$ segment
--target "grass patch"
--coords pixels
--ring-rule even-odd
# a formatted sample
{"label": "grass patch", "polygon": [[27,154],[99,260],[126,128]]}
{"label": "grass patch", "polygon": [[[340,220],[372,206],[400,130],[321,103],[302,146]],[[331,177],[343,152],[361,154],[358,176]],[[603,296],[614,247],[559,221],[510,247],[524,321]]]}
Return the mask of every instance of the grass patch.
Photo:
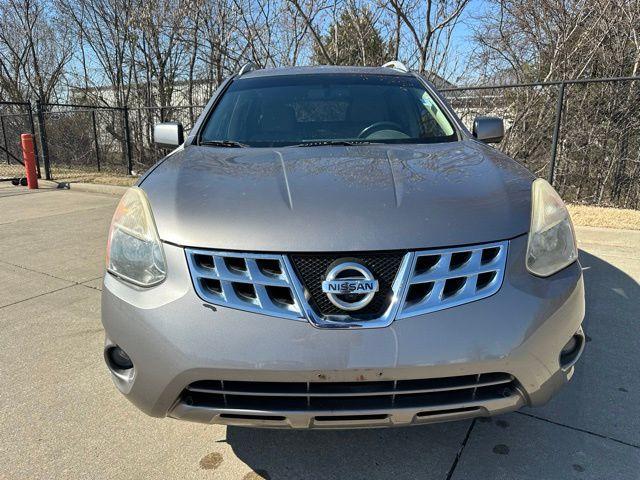
{"label": "grass patch", "polygon": [[88,183],[121,186],[133,186],[139,178],[136,176],[129,176],[125,174],[110,172],[106,171],[100,172],[85,170],[81,168],[62,168],[56,167],[53,171],[54,181],[59,182]]}
{"label": "grass patch", "polygon": [[610,228],[636,230],[640,230],[640,211],[627,209],[581,205],[568,205],[568,206],[574,225],[579,226],[584,226]]}
{"label": "grass patch", "polygon": [[93,177],[83,181],[86,183],[90,183],[110,185],[123,186],[133,186],[137,181],[139,177],[129,176],[115,176],[102,175]]}

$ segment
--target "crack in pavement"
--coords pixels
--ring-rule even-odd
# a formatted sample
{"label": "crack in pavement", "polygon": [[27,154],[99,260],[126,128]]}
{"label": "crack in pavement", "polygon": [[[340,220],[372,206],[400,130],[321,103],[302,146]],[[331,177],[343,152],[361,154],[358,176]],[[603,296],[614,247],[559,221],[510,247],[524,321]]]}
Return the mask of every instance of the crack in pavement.
{"label": "crack in pavement", "polygon": [[76,281],[58,277],[54,275],[20,265],[11,263],[4,260],[0,260],[0,263],[22,269],[30,272],[39,274],[62,281],[70,283],[69,285],[62,287],[27,298],[5,305],[0,306],[1,309],[34,299],[72,287],[81,286],[94,290],[101,291],[100,289],[89,285],[85,285],[85,283],[97,280],[102,278],[102,275],[94,278],[86,279],[81,282],[76,282]]}
{"label": "crack in pavement", "polygon": [[447,474],[445,480],[451,480],[452,477],[458,464],[459,460],[468,441],[476,422],[476,417],[471,422],[471,424],[468,429],[461,445]]}
{"label": "crack in pavement", "polygon": [[628,442],[595,432],[591,431],[581,428],[572,426],[548,419],[531,414],[520,411],[513,412],[514,413],[559,426],[575,431],[581,432],[618,443],[631,447],[638,449],[640,449],[640,445],[633,444]]}
{"label": "crack in pavement", "polygon": [[[531,414],[520,411],[516,411],[512,413],[518,414],[537,420],[552,424],[558,426],[590,435],[603,439],[612,441],[630,447],[640,449],[640,445],[636,445],[631,443],[601,434],[577,427],[572,426],[551,420]],[[467,444],[475,425],[477,419],[474,418],[466,433],[466,434],[458,450],[451,466],[444,480],[451,480],[464,450]]]}
{"label": "crack in pavement", "polygon": [[12,263],[5,260],[0,259],[0,263],[1,263],[29,271],[35,273],[41,274],[55,279],[72,283],[76,285],[81,285],[84,283],[93,281],[102,278],[102,275],[93,278],[85,279],[78,281],[68,279],[59,277],[54,275],[47,272],[41,271],[22,265]]}
{"label": "crack in pavement", "polygon": [[67,289],[78,286],[80,284],[71,284],[51,291],[42,293],[29,298],[17,301],[6,305],[0,306],[0,310],[1,310],[8,307],[14,306],[21,303],[54,293]]}
{"label": "crack in pavement", "polygon": [[94,279],[88,280],[85,282],[77,285],[85,286],[83,287],[89,288],[93,290],[102,291],[100,288],[85,284],[87,283],[96,280],[104,278],[102,276]]}
{"label": "crack in pavement", "polygon": [[76,209],[64,212],[47,214],[35,217],[31,217],[26,219],[18,219],[10,221],[4,222],[0,222],[0,225],[10,225],[21,222],[36,221],[42,220],[44,218],[49,219],[58,216],[76,214],[81,213],[88,212],[101,209],[108,209],[112,211],[116,208],[109,205],[104,205],[100,206],[92,207]]}

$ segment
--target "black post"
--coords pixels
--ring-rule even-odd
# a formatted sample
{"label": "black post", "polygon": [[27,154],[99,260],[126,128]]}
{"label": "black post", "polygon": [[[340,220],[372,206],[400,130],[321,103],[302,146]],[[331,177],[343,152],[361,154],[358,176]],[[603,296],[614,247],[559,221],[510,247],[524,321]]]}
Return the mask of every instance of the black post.
{"label": "black post", "polygon": [[132,161],[131,140],[130,133],[129,114],[129,110],[127,106],[123,107],[124,119],[124,129],[126,154],[127,166],[127,171],[128,175],[132,175]]}
{"label": "black post", "polygon": [[97,171],[100,171],[100,159],[99,146],[97,128],[96,123],[96,119],[95,110],[92,110],[91,113],[92,117],[93,131],[94,136],[95,150],[97,166]]}
{"label": "black post", "polygon": [[52,179],[48,152],[48,148],[46,131],[45,122],[45,117],[42,104],[39,98],[36,101],[36,106],[38,121],[38,125],[39,135],[41,147],[41,154],[45,171],[45,179],[50,180]]}
{"label": "black post", "polygon": [[553,187],[555,174],[557,154],[557,149],[559,138],[562,116],[564,96],[565,82],[560,83],[557,100],[555,116],[555,122],[552,143],[550,169],[548,179],[549,182]]}
{"label": "black post", "polygon": [[4,123],[4,116],[0,115],[0,126],[2,130],[4,144],[3,144],[5,148],[5,155],[7,163],[8,164],[10,164],[10,162],[8,150],[9,146],[8,147],[6,133]]}
{"label": "black post", "polygon": [[37,174],[38,178],[41,178],[41,174],[40,159],[38,148],[38,143],[36,140],[35,127],[32,110],[32,104],[29,102],[26,106],[28,112],[28,116],[30,128],[30,132],[34,139],[34,153],[36,160],[36,164]]}

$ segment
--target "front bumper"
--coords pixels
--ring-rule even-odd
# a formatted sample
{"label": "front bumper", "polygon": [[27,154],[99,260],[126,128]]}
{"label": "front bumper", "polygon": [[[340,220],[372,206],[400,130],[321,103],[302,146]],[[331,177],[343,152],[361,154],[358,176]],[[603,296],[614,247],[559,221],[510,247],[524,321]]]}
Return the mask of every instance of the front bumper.
{"label": "front bumper", "polygon": [[[523,262],[527,237],[522,236],[510,241],[505,278],[501,289],[489,298],[421,316],[397,320],[386,328],[346,330],[317,329],[307,322],[273,317],[203,304],[194,291],[182,248],[165,243],[169,275],[163,284],[148,290],[135,289],[109,275],[105,275],[102,302],[102,317],[107,336],[107,345],[116,344],[128,352],[135,368],[125,374],[112,371],[114,382],[129,400],[150,416],[166,416],[208,423],[278,427],[311,428],[404,425],[496,414],[545,403],[571,376],[580,351],[569,364],[560,365],[560,351],[575,333],[583,340],[580,326],[584,315],[584,290],[580,265],[576,263],[548,278],[537,278],[527,272]],[[504,395],[459,400],[431,405],[376,408],[359,407],[335,409],[293,408],[226,408],[222,406],[190,403],[183,393],[190,384],[204,380],[247,382],[275,382],[307,384],[341,382],[399,382],[416,379],[446,379],[487,374],[502,372],[513,376],[513,383]]]}

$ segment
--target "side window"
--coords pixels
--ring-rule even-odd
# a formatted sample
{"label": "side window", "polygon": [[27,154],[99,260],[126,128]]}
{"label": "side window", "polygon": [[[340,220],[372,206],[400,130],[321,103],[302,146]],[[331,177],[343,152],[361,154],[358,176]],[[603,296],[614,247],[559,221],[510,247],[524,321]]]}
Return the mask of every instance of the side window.
{"label": "side window", "polygon": [[451,136],[454,132],[453,128],[443,113],[427,91],[423,91],[420,98],[420,101],[424,109],[422,116],[422,125],[425,136]]}

